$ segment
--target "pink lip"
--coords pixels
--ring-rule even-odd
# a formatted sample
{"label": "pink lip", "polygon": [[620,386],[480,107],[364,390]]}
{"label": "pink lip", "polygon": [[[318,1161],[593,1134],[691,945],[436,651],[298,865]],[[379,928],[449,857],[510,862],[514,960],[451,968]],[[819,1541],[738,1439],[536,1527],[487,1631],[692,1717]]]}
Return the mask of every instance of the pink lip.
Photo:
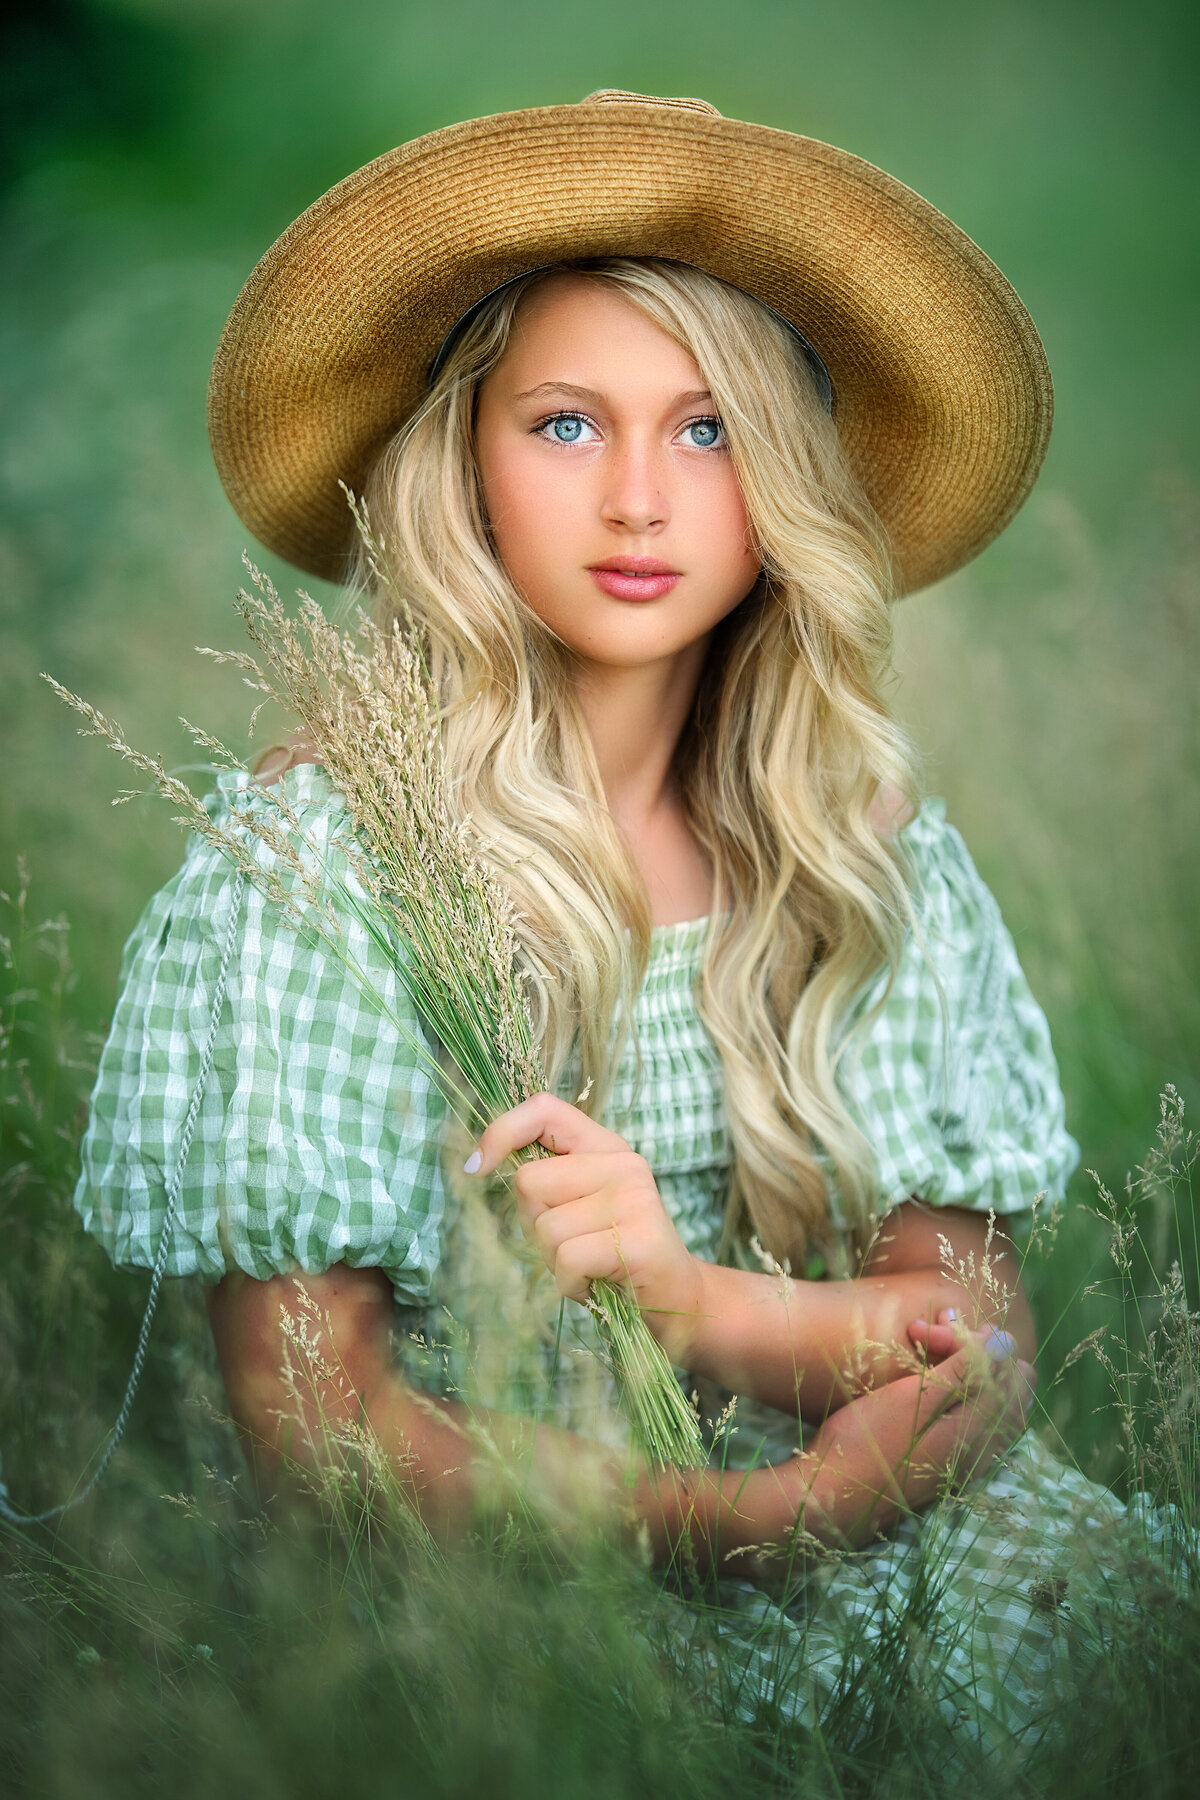
{"label": "pink lip", "polygon": [[612,558],[590,567],[589,571],[599,588],[611,596],[625,600],[642,601],[660,598],[670,592],[681,577],[680,573],[656,558],[630,556]]}

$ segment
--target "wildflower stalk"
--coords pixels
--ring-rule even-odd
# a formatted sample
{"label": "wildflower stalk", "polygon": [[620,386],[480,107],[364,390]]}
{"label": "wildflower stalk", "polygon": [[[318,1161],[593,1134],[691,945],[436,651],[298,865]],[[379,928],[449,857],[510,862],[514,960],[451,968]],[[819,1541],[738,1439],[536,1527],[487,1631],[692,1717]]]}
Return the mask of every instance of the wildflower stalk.
{"label": "wildflower stalk", "polygon": [[[355,631],[337,629],[304,592],[298,618],[289,617],[272,582],[246,559],[253,591],[240,591],[237,605],[256,653],[201,651],[237,668],[262,705],[275,701],[301,720],[307,741],[345,801],[353,830],[335,839],[339,859],[306,831],[281,788],[258,787],[261,806],[231,806],[232,829],[221,825],[160,760],[133,749],[117,726],[48,676],[52,688],[85,719],[84,735],[97,735],[149,777],[156,791],[178,807],[180,821],[222,850],[304,936],[327,947],[439,1083],[451,1108],[473,1132],[547,1085],[526,1011],[516,908],[474,839],[470,819],[455,814],[443,753],[438,702],[417,632],[401,594],[391,625],[379,625],[360,612]],[[698,1422],[635,1302],[613,1282],[596,1282],[590,1296],[600,1338],[637,1446],[653,1465],[686,1469],[705,1460]],[[352,917],[383,956],[423,1024],[445,1049],[455,1072],[448,1071],[389,1004],[349,946],[341,920]],[[217,738],[183,720],[195,743],[228,767],[246,768]],[[389,585],[365,515],[347,494],[379,584]],[[520,1159],[551,1154],[535,1144]]]}

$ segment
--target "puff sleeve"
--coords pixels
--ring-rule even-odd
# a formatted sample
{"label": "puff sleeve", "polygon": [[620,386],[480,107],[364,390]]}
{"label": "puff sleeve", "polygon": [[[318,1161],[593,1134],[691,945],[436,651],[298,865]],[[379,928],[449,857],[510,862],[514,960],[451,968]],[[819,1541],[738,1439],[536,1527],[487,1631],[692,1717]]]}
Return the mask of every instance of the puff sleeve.
{"label": "puff sleeve", "polygon": [[851,1036],[839,1075],[842,1091],[877,1160],[880,1208],[885,1211],[912,1197],[933,1205],[995,1211],[999,1217],[1027,1214],[1038,1194],[1060,1199],[1079,1154],[1064,1125],[1064,1106],[1046,1020],[1027,983],[995,900],[981,879],[958,833],[946,822],[942,802],[928,802],[903,834],[914,882],[917,929],[909,935],[890,991],[879,981],[871,985],[851,1013],[861,1032]]}
{"label": "puff sleeve", "polygon": [[[305,941],[251,883],[245,883],[215,1049],[184,1174],[167,1271],[214,1280],[237,1268],[258,1279],[283,1272],[319,1273],[337,1262],[382,1268],[402,1300],[418,1305],[428,1298],[439,1257],[444,1204],[439,1151],[446,1104],[414,1045],[423,1031],[385,959],[351,917],[342,921],[347,943],[398,1022],[390,1022],[327,948]],[[219,849],[193,837],[182,869],[148,905],[125,950],[120,993],[94,1090],[75,1203],[85,1225],[119,1266],[152,1266],[161,1240],[166,1198],[213,1011],[214,989],[235,895],[234,868]],[[285,776],[289,798],[305,830],[334,856],[345,807],[319,769],[304,765]],[[218,818],[235,792],[240,806],[259,804],[242,775],[224,774],[208,806]]]}

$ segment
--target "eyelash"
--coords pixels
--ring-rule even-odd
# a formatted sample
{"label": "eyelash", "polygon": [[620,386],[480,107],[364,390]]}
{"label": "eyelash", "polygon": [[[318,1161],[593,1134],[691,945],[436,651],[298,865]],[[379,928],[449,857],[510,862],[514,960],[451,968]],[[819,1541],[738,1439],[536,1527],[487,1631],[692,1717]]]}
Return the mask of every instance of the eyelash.
{"label": "eyelash", "polygon": [[[596,430],[600,428],[583,412],[561,410],[545,417],[532,427],[530,435],[541,435],[552,425],[561,420],[576,420]],[[698,425],[715,425],[723,436],[712,446],[693,445],[688,447],[699,449],[720,449],[725,447],[723,439],[724,428],[721,420],[715,415],[701,415],[687,421],[679,430],[684,431]],[[561,440],[557,440],[560,448],[571,447]],[[547,438],[546,442],[555,442],[553,438]]]}

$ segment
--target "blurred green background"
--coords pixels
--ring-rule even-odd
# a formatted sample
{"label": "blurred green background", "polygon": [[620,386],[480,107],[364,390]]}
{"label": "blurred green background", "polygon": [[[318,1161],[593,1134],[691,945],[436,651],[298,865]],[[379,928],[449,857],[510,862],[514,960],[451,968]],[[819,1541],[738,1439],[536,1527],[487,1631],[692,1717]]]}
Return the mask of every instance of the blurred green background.
{"label": "blurred green background", "polygon": [[[235,681],[191,654],[194,645],[238,640],[230,605],[245,537],[211,470],[203,422],[206,370],[226,312],[257,257],[308,201],[362,162],[412,135],[471,115],[579,98],[600,85],[706,97],[724,112],[826,138],[883,165],[955,218],[1008,273],[1043,332],[1058,390],[1058,421],[1043,479],[1019,520],[968,572],[900,608],[897,704],[928,750],[931,776],[997,893],[1058,1041],[1072,1124],[1089,1161],[1117,1184],[1151,1137],[1164,1080],[1200,1103],[1198,617],[1200,386],[1195,348],[1197,132],[1194,8],[1157,1],[1019,0],[968,7],[955,0],[506,0],[359,0],[353,7],[286,0],[22,0],[6,25],[0,367],[3,373],[0,659],[6,780],[0,788],[0,886],[24,851],[33,870],[35,910],[70,917],[79,1020],[98,1029],[111,1006],[121,943],[149,891],[177,864],[181,840],[157,801],[109,810],[123,772],[74,726],[37,676],[45,668],[122,721],[135,743],[187,763],[180,712],[240,741],[247,698]],[[1072,1292],[1097,1249],[1077,1232]],[[1062,1309],[1056,1288],[1042,1303],[1047,1326]],[[285,590],[295,573],[265,559]]]}

